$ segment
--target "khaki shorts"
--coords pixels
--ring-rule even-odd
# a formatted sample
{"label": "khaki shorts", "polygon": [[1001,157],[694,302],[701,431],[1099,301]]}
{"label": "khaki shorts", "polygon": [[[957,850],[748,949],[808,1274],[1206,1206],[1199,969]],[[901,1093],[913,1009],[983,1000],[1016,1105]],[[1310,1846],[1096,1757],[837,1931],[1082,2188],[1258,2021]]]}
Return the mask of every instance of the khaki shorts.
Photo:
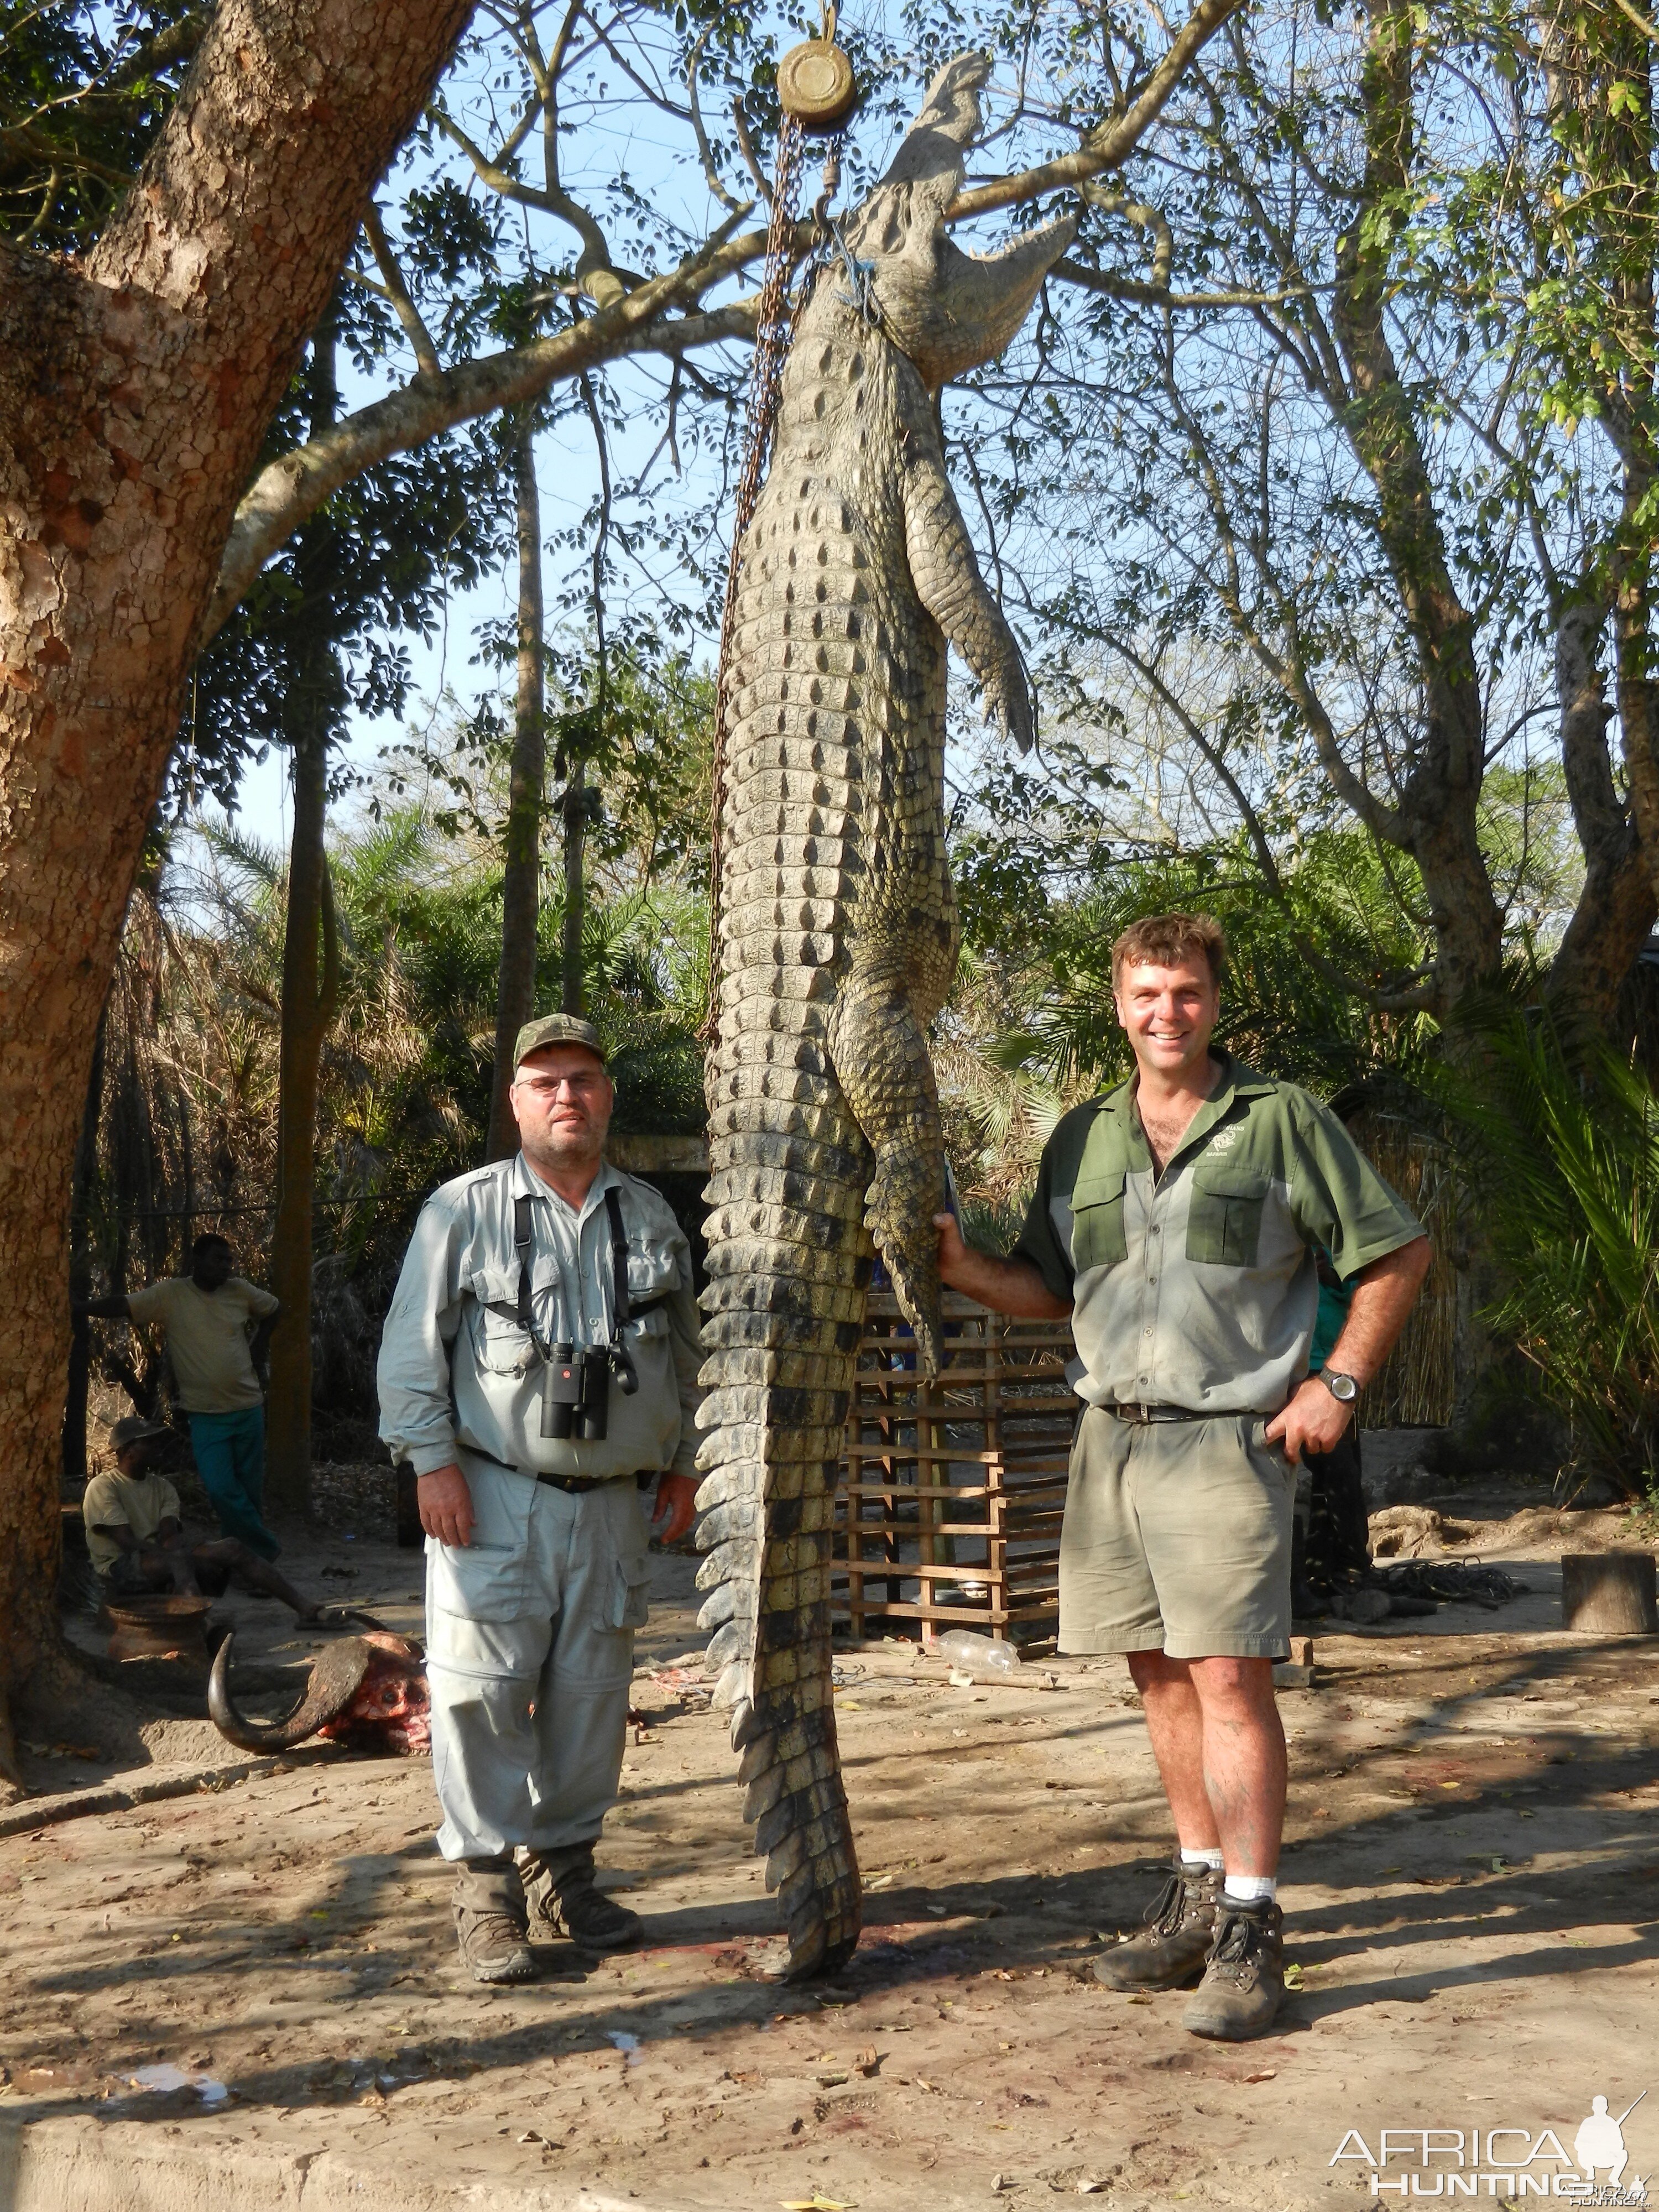
{"label": "khaki shorts", "polygon": [[1060,1558],[1060,1650],[1074,1656],[1161,1650],[1171,1657],[1239,1656],[1285,1657],[1289,1650],[1291,1553],[1296,1475],[1279,1445],[1264,1442],[1265,1418],[1233,1414],[1185,1422],[1133,1424],[1092,1406],[1084,1411],[1072,1451]]}

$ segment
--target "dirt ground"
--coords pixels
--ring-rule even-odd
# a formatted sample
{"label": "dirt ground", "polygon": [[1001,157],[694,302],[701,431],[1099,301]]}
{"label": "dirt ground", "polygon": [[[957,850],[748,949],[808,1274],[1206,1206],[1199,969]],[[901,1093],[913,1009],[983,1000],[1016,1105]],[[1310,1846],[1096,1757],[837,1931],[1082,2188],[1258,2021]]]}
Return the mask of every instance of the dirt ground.
{"label": "dirt ground", "polygon": [[[1560,1551],[1632,1538],[1619,1515],[1531,1512],[1492,1525],[1464,1498],[1452,1554],[1508,1565],[1528,1593],[1496,1613],[1449,1605],[1430,1620],[1317,1638],[1316,1687],[1281,1694],[1293,1773],[1282,1899],[1297,1988],[1270,2039],[1231,2049],[1186,2036],[1181,1994],[1126,1998],[1087,1978],[1103,1935],[1134,1923],[1170,1838],[1135,1698],[1121,1662],[1046,1661],[1011,1687],[956,1687],[911,1645],[864,1647],[838,1662],[844,1762],[867,1890],[865,1942],[834,1986],[781,1986],[774,1908],[749,1856],[723,1722],[672,1665],[696,1672],[691,1561],[661,1558],[635,1696],[642,1711],[601,1858],[649,1922],[643,1952],[592,1967],[550,1944],[537,1984],[490,1993],[457,1972],[427,1764],[302,1750],[261,1770],[188,1719],[153,1732],[154,1766],[114,1778],[47,1745],[29,1756],[34,1786],[58,1792],[7,1817],[0,1843],[0,2212],[112,2207],[515,2207],[765,2212],[784,2204],[915,2210],[1000,2203],[1020,2212],[1082,2192],[1124,2208],[1206,2203],[1287,2209],[1370,2197],[1380,2130],[1441,2130],[1429,2160],[1402,2134],[1385,2178],[1437,2195],[1471,2131],[1510,2129],[1504,2164],[1547,2178],[1600,2092],[1616,2117],[1651,2080],[1659,1893],[1659,1640],[1587,1640],[1558,1629]],[[315,1535],[291,1546],[294,1577],[416,1627],[420,1560],[370,1536],[325,1549]],[[231,1600],[256,1682],[307,1650],[273,1607]],[[216,1765],[217,1787],[59,1820],[52,1814],[87,1793],[184,1780]],[[1628,2174],[1659,2172],[1659,2096],[1627,2121]]]}

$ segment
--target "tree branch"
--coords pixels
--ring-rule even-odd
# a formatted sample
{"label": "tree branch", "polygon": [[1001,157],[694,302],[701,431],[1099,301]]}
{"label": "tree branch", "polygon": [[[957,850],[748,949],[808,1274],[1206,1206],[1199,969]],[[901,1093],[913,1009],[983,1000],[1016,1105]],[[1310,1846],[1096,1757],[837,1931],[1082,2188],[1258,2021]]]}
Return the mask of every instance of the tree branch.
{"label": "tree branch", "polygon": [[421,377],[266,466],[239,505],[199,642],[215,635],[264,564],[301,523],[345,483],[366,468],[470,419],[539,397],[553,382],[629,352],[678,353],[687,347],[753,335],[755,307],[748,301],[711,313],[670,320],[669,311],[765,252],[763,231],[732,235],[748,207],[728,219],[699,252],[610,307],[529,345],[458,365],[435,377]]}
{"label": "tree branch", "polygon": [[420,375],[434,378],[441,374],[441,366],[434,341],[411,297],[384,230],[378,208],[372,200],[365,214],[363,227],[382,278],[386,296],[390,300],[411,343]]}
{"label": "tree branch", "polygon": [[1158,118],[1193,58],[1242,6],[1244,0],[1200,0],[1188,20],[1127,111],[1092,131],[1082,147],[1050,162],[958,194],[945,210],[945,221],[955,222],[1038,198],[1045,192],[1073,187],[1123,162]]}

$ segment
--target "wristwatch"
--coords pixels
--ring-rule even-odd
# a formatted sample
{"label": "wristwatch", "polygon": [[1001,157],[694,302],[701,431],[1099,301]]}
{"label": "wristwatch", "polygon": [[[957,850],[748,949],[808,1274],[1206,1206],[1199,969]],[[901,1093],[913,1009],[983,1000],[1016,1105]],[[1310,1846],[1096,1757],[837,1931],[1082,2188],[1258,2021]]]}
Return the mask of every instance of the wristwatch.
{"label": "wristwatch", "polygon": [[1359,1395],[1360,1384],[1350,1375],[1324,1367],[1320,1373],[1320,1378],[1334,1398],[1345,1405],[1352,1405]]}

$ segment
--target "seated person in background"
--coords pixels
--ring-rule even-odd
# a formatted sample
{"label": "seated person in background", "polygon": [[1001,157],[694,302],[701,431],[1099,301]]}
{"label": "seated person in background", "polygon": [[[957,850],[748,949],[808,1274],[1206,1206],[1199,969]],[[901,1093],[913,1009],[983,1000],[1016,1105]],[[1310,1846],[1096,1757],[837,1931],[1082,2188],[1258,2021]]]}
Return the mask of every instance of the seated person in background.
{"label": "seated person in background", "polygon": [[270,1560],[281,1548],[263,1519],[264,1437],[263,1393],[259,1378],[271,1329],[279,1318],[279,1303],[271,1293],[234,1273],[231,1245],[216,1231],[195,1238],[188,1275],[165,1278],[131,1292],[87,1301],[77,1312],[102,1318],[125,1318],[139,1326],[161,1325],[180,1404],[187,1414],[196,1467],[225,1534]]}
{"label": "seated person in background", "polygon": [[155,1472],[162,1444],[171,1433],[164,1425],[133,1414],[116,1422],[110,1434],[118,1471],[96,1474],[87,1484],[82,1506],[88,1554],[110,1599],[171,1593],[218,1596],[233,1580],[246,1591],[277,1597],[308,1623],[323,1618],[323,1607],[307,1601],[282,1575],[234,1538],[191,1544],[183,1534],[179,1493],[171,1480]]}

